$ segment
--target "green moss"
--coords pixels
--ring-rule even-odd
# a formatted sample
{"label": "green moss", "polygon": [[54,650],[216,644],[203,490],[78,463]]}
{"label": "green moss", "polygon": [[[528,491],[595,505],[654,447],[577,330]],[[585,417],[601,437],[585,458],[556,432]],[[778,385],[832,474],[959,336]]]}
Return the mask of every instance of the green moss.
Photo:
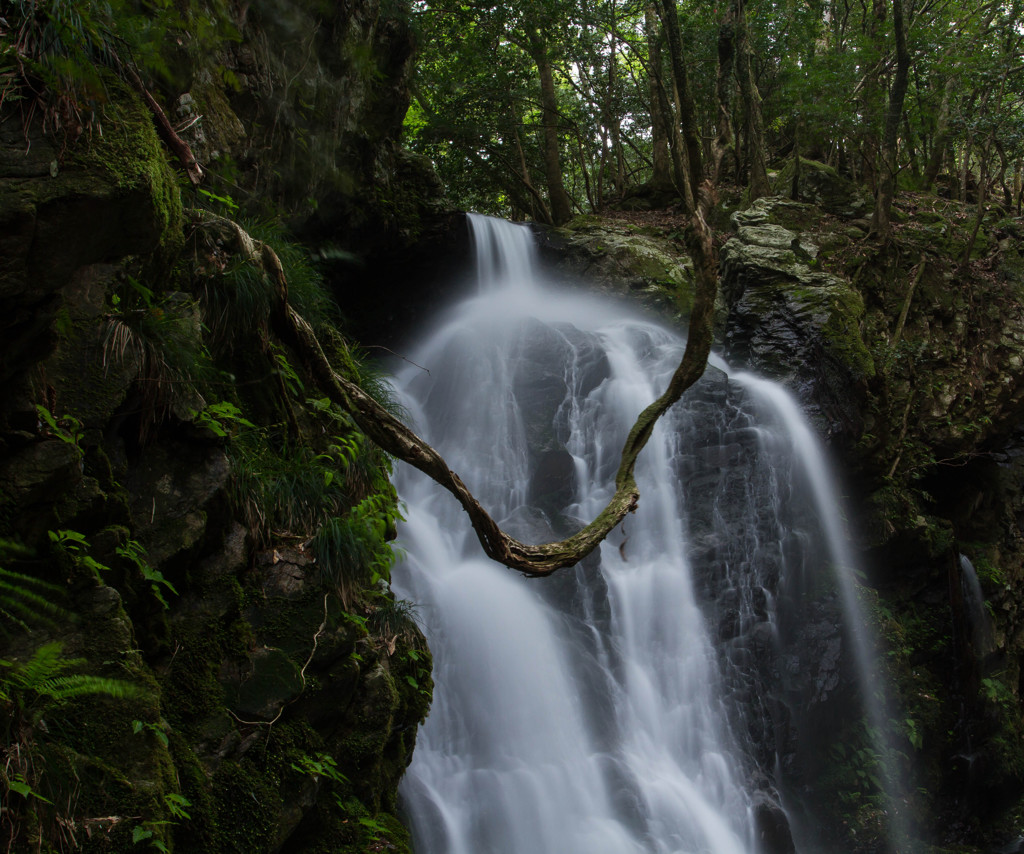
{"label": "green moss", "polygon": [[208,624],[175,634],[176,651],[161,679],[168,717],[174,727],[192,739],[201,740],[204,735],[225,725],[227,716],[223,689],[218,678],[220,664],[227,655],[217,624]]}
{"label": "green moss", "polygon": [[160,259],[165,266],[184,245],[183,227],[184,217],[177,176],[169,165],[167,152],[157,136],[152,115],[137,94],[116,78],[107,80],[110,97],[103,110],[103,134],[94,135],[90,147],[74,153],[74,159],[87,169],[109,175],[117,188],[126,191],[142,191],[151,197],[156,222],[160,235]]}
{"label": "green moss", "polygon": [[280,780],[272,770],[261,769],[246,757],[239,762],[224,762],[213,777],[212,797],[215,807],[216,851],[226,854],[257,854],[271,850],[277,822],[282,810],[282,800],[280,794]]}
{"label": "green moss", "polygon": [[829,317],[825,325],[824,330],[831,351],[841,363],[849,368],[855,377],[868,378],[875,376],[875,366],[871,353],[865,344],[860,331],[860,321],[864,314],[864,303],[861,295],[851,288],[845,287],[830,289],[831,303]]}

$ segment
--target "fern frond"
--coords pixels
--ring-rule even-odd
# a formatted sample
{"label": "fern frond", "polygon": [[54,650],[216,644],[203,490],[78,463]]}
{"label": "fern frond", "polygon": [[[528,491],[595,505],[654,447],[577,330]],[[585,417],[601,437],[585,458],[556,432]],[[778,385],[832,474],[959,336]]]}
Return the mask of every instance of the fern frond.
{"label": "fern frond", "polygon": [[126,681],[86,674],[75,674],[66,672],[84,665],[87,660],[80,658],[69,658],[64,656],[62,642],[52,641],[39,646],[25,662],[0,661],[0,667],[8,672],[0,674],[0,689],[9,694],[33,695],[57,702],[88,695],[104,695],[116,698],[130,698],[140,696],[143,692],[140,687]]}
{"label": "fern frond", "polygon": [[0,566],[0,614],[24,629],[30,628],[32,624],[54,626],[58,619],[68,619],[70,614],[56,603],[64,593],[63,588],[35,577],[5,569]]}
{"label": "fern frond", "polygon": [[8,662],[9,672],[4,680],[18,690],[38,692],[40,688],[70,667],[82,664],[81,660],[68,659],[63,656],[63,644],[58,641],[52,641],[42,645],[36,649],[28,660],[22,663]]}
{"label": "fern frond", "polygon": [[36,693],[50,698],[56,701],[63,701],[78,697],[102,695],[118,699],[127,699],[139,697],[144,693],[140,687],[126,681],[83,674],[70,674],[49,679],[35,689]]}

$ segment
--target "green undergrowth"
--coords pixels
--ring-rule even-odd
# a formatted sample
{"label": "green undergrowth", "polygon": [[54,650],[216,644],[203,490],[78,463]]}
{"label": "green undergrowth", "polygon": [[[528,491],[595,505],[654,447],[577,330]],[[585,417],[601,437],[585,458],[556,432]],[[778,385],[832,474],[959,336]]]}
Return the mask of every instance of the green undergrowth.
{"label": "green undergrowth", "polygon": [[[430,658],[410,605],[396,602],[388,588],[400,508],[390,480],[391,462],[317,386],[294,353],[276,337],[270,317],[275,293],[265,270],[193,223],[189,244],[171,273],[152,274],[145,259],[130,260],[100,284],[102,299],[69,305],[59,330],[48,395],[38,385],[36,445],[58,477],[24,486],[29,504],[3,503],[0,575],[0,707],[11,722],[0,750],[1,840],[13,850],[271,852],[408,850],[408,835],[396,818],[395,791],[431,697]],[[394,408],[388,383],[337,331],[342,320],[309,255],[274,224],[251,225],[253,235],[272,244],[286,271],[291,304],[312,323],[335,369]]]}

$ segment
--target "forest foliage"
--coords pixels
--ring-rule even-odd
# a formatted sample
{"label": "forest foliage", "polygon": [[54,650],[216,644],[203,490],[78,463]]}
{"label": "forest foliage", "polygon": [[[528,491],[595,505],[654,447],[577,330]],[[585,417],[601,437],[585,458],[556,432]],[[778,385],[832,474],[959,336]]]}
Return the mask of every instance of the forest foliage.
{"label": "forest foliage", "polygon": [[[796,155],[826,162],[871,188],[884,191],[887,178],[897,188],[933,190],[972,203],[981,195],[1008,208],[1020,208],[1024,133],[1021,2],[963,0],[722,0],[713,4],[685,1],[677,5],[683,52],[697,112],[696,123],[707,160],[717,139],[727,143],[722,175],[750,188],[753,196],[765,195],[764,170]],[[664,4],[651,0],[534,0],[510,5],[478,0],[455,4],[424,0],[413,7],[420,40],[418,74],[406,126],[406,144],[430,156],[459,206],[507,216],[560,222],[575,214],[597,212],[611,205],[640,207],[679,192],[680,94],[673,78]],[[556,201],[564,190],[568,208]],[[546,104],[558,105],[554,120]]]}

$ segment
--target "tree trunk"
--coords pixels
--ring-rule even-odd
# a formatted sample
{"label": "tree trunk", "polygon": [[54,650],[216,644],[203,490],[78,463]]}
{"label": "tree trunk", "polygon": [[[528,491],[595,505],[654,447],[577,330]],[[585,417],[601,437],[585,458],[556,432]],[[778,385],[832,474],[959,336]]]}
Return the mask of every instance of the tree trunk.
{"label": "tree trunk", "polygon": [[882,91],[881,78],[882,58],[885,52],[885,46],[880,32],[886,16],[885,0],[872,0],[872,9],[865,22],[865,30],[868,42],[873,45],[878,45],[879,58],[865,76],[863,81],[860,111],[866,119],[860,145],[860,164],[862,172],[861,181],[869,185],[876,194],[878,189],[878,160],[881,148],[875,125],[876,116],[883,111],[882,103],[884,99]]}
{"label": "tree trunk", "polygon": [[914,178],[914,187],[919,185],[921,175],[920,160],[923,155],[923,150],[919,151],[915,145],[915,135],[910,120],[909,113],[904,112],[903,119],[905,146],[905,157]]}
{"label": "tree trunk", "polygon": [[662,24],[669,47],[672,71],[679,99],[679,123],[686,151],[687,185],[695,207],[697,191],[703,179],[702,152],[696,117],[696,111],[682,49],[681,32],[675,0],[661,0]]}
{"label": "tree trunk", "polygon": [[653,3],[648,3],[645,9],[645,24],[647,40],[649,69],[648,76],[651,118],[652,122],[652,150],[653,170],[650,184],[654,191],[666,191],[672,188],[671,159],[669,144],[669,131],[671,116],[667,115],[664,108],[668,106],[664,88],[663,70],[656,11]]}
{"label": "tree trunk", "polygon": [[954,81],[952,77],[946,79],[932,146],[923,176],[923,188],[926,192],[931,190],[940,171],[949,141],[950,100],[954,87]]}
{"label": "tree trunk", "polygon": [[718,45],[717,97],[718,101],[717,134],[714,146],[714,154],[713,175],[717,178],[720,173],[723,159],[733,142],[732,111],[732,101],[736,32],[734,6],[730,4],[725,10],[719,30]]}
{"label": "tree trunk", "polygon": [[751,202],[770,194],[770,188],[767,176],[762,115],[759,96],[750,59],[752,51],[747,30],[745,8],[743,0],[734,0],[734,13],[737,39],[736,62],[736,74],[743,103],[747,154],[749,165],[749,198]]}
{"label": "tree trunk", "polygon": [[548,186],[551,216],[554,225],[563,225],[572,218],[572,205],[564,186],[561,165],[557,102],[551,65],[546,44],[537,31],[531,31],[530,36],[530,46],[533,59],[537,67],[540,81],[542,124],[543,132],[543,150],[546,178]]}
{"label": "tree trunk", "polygon": [[896,46],[896,68],[889,99],[883,136],[880,169],[880,177],[876,194],[876,202],[872,222],[872,229],[883,241],[888,240],[891,231],[890,216],[895,190],[898,167],[897,150],[899,129],[909,78],[910,55],[907,46],[902,4],[902,0],[892,0],[894,29]]}
{"label": "tree trunk", "polygon": [[994,140],[993,143],[1000,161],[1000,168],[996,180],[1003,194],[1003,202],[1008,209],[1013,207],[1013,195],[1006,183],[1006,174],[1009,168],[1009,161],[1002,143],[998,140]]}
{"label": "tree trunk", "polygon": [[518,130],[518,121],[512,124],[515,142],[520,164],[521,179],[530,194],[531,200],[531,210],[534,219],[547,224],[552,224],[552,217],[543,199],[534,187]]}
{"label": "tree trunk", "polygon": [[1013,187],[1013,192],[1018,215],[1021,215],[1022,203],[1024,200],[1024,178],[1021,177],[1024,172],[1024,159],[1018,158],[1014,172]]}
{"label": "tree trunk", "polygon": [[971,254],[986,213],[985,208],[987,200],[987,189],[989,176],[990,145],[992,141],[991,136],[982,149],[979,170],[979,180],[977,192],[977,211],[972,231],[961,260],[961,269],[965,269],[969,265]]}
{"label": "tree trunk", "polygon": [[793,154],[794,162],[794,168],[790,195],[792,200],[799,202],[801,199],[800,187],[801,175],[800,132],[800,123],[798,121],[794,130]]}
{"label": "tree trunk", "polygon": [[971,154],[974,143],[973,134],[969,131],[963,147],[963,155],[959,175],[959,180],[958,199],[966,203],[970,203],[970,186],[971,172],[970,168]]}
{"label": "tree trunk", "polygon": [[611,17],[610,24],[611,40],[606,79],[606,90],[603,108],[604,124],[608,128],[611,144],[611,154],[614,166],[613,185],[616,196],[620,199],[625,189],[625,167],[621,139],[620,116],[615,104],[618,87],[618,50],[615,34],[616,23],[615,14],[615,3],[610,5]]}

